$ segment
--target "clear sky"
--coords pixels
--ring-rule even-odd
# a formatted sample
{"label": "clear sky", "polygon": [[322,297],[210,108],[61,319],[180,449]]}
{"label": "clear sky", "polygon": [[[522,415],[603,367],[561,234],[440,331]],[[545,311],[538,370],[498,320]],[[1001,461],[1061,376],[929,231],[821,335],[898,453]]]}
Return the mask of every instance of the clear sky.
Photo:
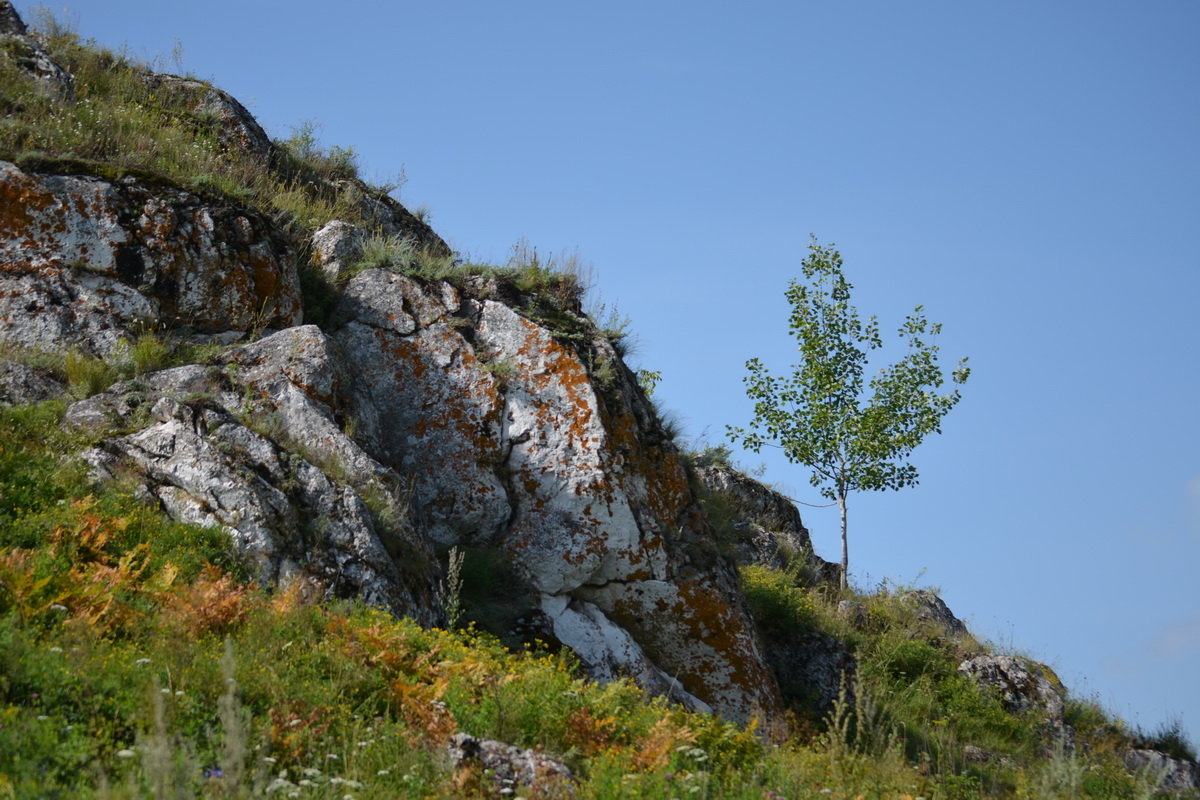
{"label": "clear sky", "polygon": [[[594,266],[602,297],[631,318],[640,343],[633,364],[665,373],[658,394],[693,436],[719,443],[726,424],[746,424],[752,411],[741,384],[746,359],[758,355],[780,372],[795,360],[783,292],[800,267],[810,232],[841,247],[859,308],[892,330],[918,302],[945,327],[940,343],[947,362],[969,354],[974,373],[942,433],[917,451],[919,488],[851,498],[851,568],[859,585],[918,582],[934,586],[979,635],[1052,664],[1072,688],[1147,728],[1176,716],[1200,740],[1200,423],[1200,315],[1200,5],[1194,0],[979,2],[865,0],[772,2],[468,0],[314,3],[307,0],[74,0],[49,6],[83,35],[174,70],[171,53],[182,42],[184,69],[217,83],[246,103],[275,137],[314,119],[323,143],[355,146],[367,177],[382,182],[405,169],[404,203],[429,206],[436,229],[464,254],[501,261],[520,237],[546,252],[577,251]],[[821,503],[801,467],[749,454],[742,461],[799,499]],[[803,510],[820,552],[837,554],[837,511]],[[16,0],[28,20],[35,3]]]}

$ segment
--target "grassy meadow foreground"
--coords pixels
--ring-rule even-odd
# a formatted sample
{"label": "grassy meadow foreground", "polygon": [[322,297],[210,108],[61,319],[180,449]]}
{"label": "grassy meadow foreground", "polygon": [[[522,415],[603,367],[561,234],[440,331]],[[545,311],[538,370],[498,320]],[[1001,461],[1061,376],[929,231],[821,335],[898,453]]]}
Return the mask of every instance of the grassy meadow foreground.
{"label": "grassy meadow foreground", "polygon": [[[955,671],[964,643],[939,637],[892,594],[858,595],[869,617],[860,631],[836,615],[837,592],[797,585],[799,575],[755,566],[744,571],[747,595],[766,636],[798,627],[822,630],[852,641],[861,666],[853,702],[840,702],[828,720],[806,715],[802,696],[796,699],[790,739],[779,745],[764,743],[752,732],[651,699],[626,680],[601,686],[579,677],[569,654],[538,650],[515,653],[473,625],[457,631],[427,630],[362,605],[309,602],[301,586],[275,595],[252,585],[223,533],[169,522],[126,492],[89,486],[78,467],[59,455],[83,444],[59,429],[62,402],[0,409],[0,651],[0,797],[498,797],[482,770],[450,768],[444,742],[456,730],[540,750],[569,764],[579,784],[540,787],[539,796],[671,798],[698,797],[790,798],[1151,797],[1149,778],[1128,775],[1118,756],[1131,734],[1089,701],[1069,701],[1067,719],[1078,737],[1075,753],[1065,753],[1039,737],[1036,721],[1013,716]],[[468,561],[463,599],[467,618],[495,619],[486,584],[495,567]],[[994,757],[986,763],[964,763],[963,744],[981,745]]]}

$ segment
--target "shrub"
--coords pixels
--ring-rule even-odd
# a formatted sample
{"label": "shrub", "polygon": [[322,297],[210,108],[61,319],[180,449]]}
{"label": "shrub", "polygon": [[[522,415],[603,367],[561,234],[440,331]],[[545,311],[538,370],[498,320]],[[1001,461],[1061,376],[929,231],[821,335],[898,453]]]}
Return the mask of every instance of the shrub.
{"label": "shrub", "polygon": [[785,572],[761,566],[751,565],[740,569],[745,596],[755,620],[765,628],[792,630],[812,627],[815,620],[813,602],[805,590],[795,585],[791,576]]}

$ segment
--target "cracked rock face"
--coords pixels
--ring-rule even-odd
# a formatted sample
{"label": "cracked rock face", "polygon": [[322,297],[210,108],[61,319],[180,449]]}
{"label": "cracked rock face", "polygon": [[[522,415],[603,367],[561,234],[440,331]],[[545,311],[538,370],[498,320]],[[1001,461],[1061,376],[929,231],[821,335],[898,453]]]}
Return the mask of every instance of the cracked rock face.
{"label": "cracked rock face", "polygon": [[332,395],[334,381],[324,335],[313,327],[289,329],[247,346],[228,351],[222,366],[191,365],[153,373],[70,406],[65,422],[101,430],[109,426],[134,427],[136,432],[107,438],[82,456],[101,477],[132,479],[172,517],[183,522],[229,529],[240,549],[251,557],[265,583],[288,583],[301,578],[341,597],[358,596],[430,625],[442,619],[434,598],[437,575],[434,559],[407,521],[402,479],[361,451],[337,426],[325,401]]}
{"label": "cracked rock face", "polygon": [[[558,640],[574,649],[597,675],[630,674],[648,687],[733,719],[776,718],[781,703],[740,600],[733,565],[719,559],[701,559],[688,545],[708,535],[675,448],[652,436],[651,413],[624,366],[611,370],[612,384],[600,387],[580,354],[503,302],[469,297],[445,283],[427,283],[373,269],[352,278],[334,318],[342,325],[333,337],[343,352],[342,368],[353,375],[347,407],[357,420],[356,439],[378,460],[413,478],[413,519],[437,546],[502,547],[534,590]],[[620,366],[610,344],[592,341],[589,359]]]}
{"label": "cracked rock face", "polygon": [[[560,642],[572,648],[600,680],[627,676],[692,708],[743,721],[758,717],[770,732],[782,705],[743,605],[733,564],[703,548],[708,532],[678,455],[663,435],[637,385],[603,339],[590,343],[586,357],[556,340],[551,332],[498,301],[468,297],[451,286],[372,269],[357,276],[346,286],[333,335],[309,325],[289,328],[250,344],[228,349],[209,366],[189,365],[141,376],[69,407],[66,423],[100,430],[133,431],[108,437],[83,456],[101,476],[131,479],[177,520],[227,528],[267,581],[314,580],[335,595],[358,595],[429,623],[442,619],[435,595],[440,572],[430,549],[494,547],[506,552]],[[609,359],[608,381],[601,385],[584,362]]]}
{"label": "cracked rock face", "polygon": [[[190,365],[145,375],[70,406],[65,422],[80,427],[133,431],[108,437],[83,456],[101,476],[131,480],[179,521],[227,528],[267,582],[314,581],[336,596],[358,595],[430,624],[442,618],[435,594],[440,571],[429,547],[497,547],[508,553],[559,641],[574,649],[599,680],[626,676],[691,708],[745,721],[759,716],[769,731],[781,704],[739,596],[733,565],[693,547],[707,532],[674,447],[654,438],[631,377],[618,371],[610,386],[599,388],[579,355],[501,302],[467,298],[451,287],[373,269],[351,281],[338,314],[343,326],[331,337],[312,325],[289,328],[250,344],[228,349],[210,366]],[[615,359],[599,342],[595,353]]]}
{"label": "cracked rock face", "polygon": [[7,162],[0,162],[0,340],[35,349],[53,350],[73,346],[96,355],[109,355],[131,331],[156,327],[187,327],[204,332],[296,325],[300,317],[300,288],[290,253],[275,238],[266,222],[247,212],[208,203],[187,192],[125,180],[115,184],[94,177],[29,174]]}

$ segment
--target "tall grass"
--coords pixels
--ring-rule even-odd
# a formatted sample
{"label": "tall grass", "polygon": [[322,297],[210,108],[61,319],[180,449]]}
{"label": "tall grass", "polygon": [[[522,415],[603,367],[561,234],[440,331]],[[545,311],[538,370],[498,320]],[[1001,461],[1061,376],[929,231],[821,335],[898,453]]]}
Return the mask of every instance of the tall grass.
{"label": "tall grass", "polygon": [[75,76],[74,100],[49,97],[11,61],[0,58],[0,157],[30,168],[55,171],[87,171],[106,177],[134,174],[161,179],[203,194],[213,193],[303,230],[311,230],[334,218],[369,224],[362,211],[362,192],[372,190],[357,180],[356,155],[352,148],[323,148],[317,143],[312,124],[301,125],[289,139],[278,143],[270,160],[222,144],[218,119],[197,110],[187,92],[146,80],[148,68],[128,57],[80,40],[78,36],[51,21],[41,21],[43,38],[54,58]]}

